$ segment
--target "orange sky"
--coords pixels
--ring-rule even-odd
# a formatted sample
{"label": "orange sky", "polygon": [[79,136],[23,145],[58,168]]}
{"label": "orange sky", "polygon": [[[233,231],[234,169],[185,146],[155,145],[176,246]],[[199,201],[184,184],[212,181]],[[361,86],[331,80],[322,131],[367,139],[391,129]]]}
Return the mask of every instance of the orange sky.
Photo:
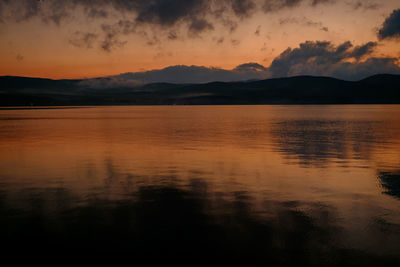
{"label": "orange sky", "polygon": [[[57,78],[75,78],[92,77],[163,68],[172,65],[199,65],[231,69],[240,64],[248,62],[256,62],[268,67],[273,59],[289,47],[295,48],[301,43],[307,41],[325,40],[337,45],[349,40],[356,46],[372,41],[378,41],[376,32],[389,14],[395,9],[400,7],[398,0],[374,1],[362,1],[363,6],[357,8],[357,1],[341,1],[313,6],[307,1],[303,1],[294,7],[287,7],[271,12],[262,11],[262,2],[255,0],[256,6],[252,9],[251,14],[235,15],[233,11],[225,11],[219,18],[206,12],[202,16],[213,26],[194,33],[190,31],[190,22],[184,17],[173,23],[155,21],[139,24],[133,32],[126,33],[105,31],[104,24],[115,28],[119,21],[137,18],[135,11],[130,12],[121,11],[106,5],[107,17],[89,17],[83,7],[70,7],[70,12],[59,21],[45,20],[40,10],[36,14],[20,19],[10,16],[23,9],[18,6],[3,6],[0,27],[0,75],[12,75]],[[381,56],[400,57],[400,46],[397,40],[380,40],[378,46],[371,56]],[[113,44],[108,52],[100,47],[107,38],[107,34],[111,35]],[[40,8],[45,9],[54,1],[42,1]],[[84,43],[82,39],[86,33],[91,33],[93,38]],[[232,32],[229,24],[233,22],[238,25]],[[14,1],[23,4],[29,0]],[[170,38],[172,34],[178,38]],[[53,11],[46,12],[51,15]]]}

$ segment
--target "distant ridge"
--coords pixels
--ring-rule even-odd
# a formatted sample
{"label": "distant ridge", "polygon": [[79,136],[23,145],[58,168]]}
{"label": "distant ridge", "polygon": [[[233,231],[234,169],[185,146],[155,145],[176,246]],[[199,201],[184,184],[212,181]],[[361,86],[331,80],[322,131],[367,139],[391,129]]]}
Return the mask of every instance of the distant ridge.
{"label": "distant ridge", "polygon": [[[346,81],[330,77],[298,76],[283,78],[275,78],[264,80],[233,82],[214,82],[203,84],[186,84],[154,83],[142,85],[123,84],[119,85],[111,84],[111,78],[63,80],[8,76],[0,76],[0,106],[32,106],[95,105],[203,105],[251,104],[400,104],[400,75],[380,74],[357,81]],[[90,82],[95,81],[99,89],[93,87]]]}

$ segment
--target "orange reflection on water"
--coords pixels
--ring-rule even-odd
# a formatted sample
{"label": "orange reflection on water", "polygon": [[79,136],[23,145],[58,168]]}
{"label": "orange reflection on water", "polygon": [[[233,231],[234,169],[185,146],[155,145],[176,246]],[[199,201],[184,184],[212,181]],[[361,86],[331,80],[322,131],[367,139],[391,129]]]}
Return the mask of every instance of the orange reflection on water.
{"label": "orange reflection on water", "polygon": [[400,247],[398,242],[393,242],[400,234],[390,235],[371,228],[371,220],[380,219],[395,227],[400,225],[399,193],[386,194],[387,186],[378,178],[381,172],[396,173],[400,168],[400,106],[174,106],[152,107],[95,107],[71,109],[0,110],[0,181],[6,191],[11,192],[29,188],[63,188],[72,192],[83,204],[88,196],[95,195],[100,199],[115,200],[128,199],[143,188],[158,186],[187,189],[198,183],[202,184],[204,197],[216,205],[216,200],[221,198],[232,202],[238,194],[244,194],[253,212],[269,218],[279,213],[279,207],[265,206],[265,203],[292,203],[294,209],[304,212],[320,223],[321,214],[315,215],[315,206],[328,208],[335,218],[329,222],[345,230],[341,242],[350,247],[391,253]]}

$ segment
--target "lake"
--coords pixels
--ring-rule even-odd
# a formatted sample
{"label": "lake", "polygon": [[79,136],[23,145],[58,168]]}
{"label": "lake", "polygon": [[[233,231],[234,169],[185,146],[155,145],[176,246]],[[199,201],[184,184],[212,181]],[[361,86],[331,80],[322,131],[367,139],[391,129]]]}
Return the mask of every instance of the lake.
{"label": "lake", "polygon": [[146,257],[150,262],[158,260],[199,262],[244,263],[251,265],[308,265],[399,266],[400,262],[400,105],[346,105],[308,106],[129,106],[14,109],[4,108],[0,110],[0,236],[8,251],[55,253],[61,255],[74,253],[128,256],[134,258]]}

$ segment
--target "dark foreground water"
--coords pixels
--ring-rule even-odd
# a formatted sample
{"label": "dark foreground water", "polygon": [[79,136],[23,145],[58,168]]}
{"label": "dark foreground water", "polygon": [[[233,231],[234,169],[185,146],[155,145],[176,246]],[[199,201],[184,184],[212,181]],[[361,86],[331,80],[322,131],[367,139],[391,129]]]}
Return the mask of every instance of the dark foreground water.
{"label": "dark foreground water", "polygon": [[357,106],[176,106],[154,107],[97,107],[62,109],[0,109],[0,239],[4,247],[1,251],[4,255],[17,252],[23,257],[30,253],[44,258],[57,254],[58,261],[80,255],[132,260],[129,265],[138,265],[139,259],[146,259],[147,263],[160,262],[184,263],[188,266],[199,263],[208,264],[216,263],[252,265],[373,266],[400,266],[400,106],[361,105]]}

